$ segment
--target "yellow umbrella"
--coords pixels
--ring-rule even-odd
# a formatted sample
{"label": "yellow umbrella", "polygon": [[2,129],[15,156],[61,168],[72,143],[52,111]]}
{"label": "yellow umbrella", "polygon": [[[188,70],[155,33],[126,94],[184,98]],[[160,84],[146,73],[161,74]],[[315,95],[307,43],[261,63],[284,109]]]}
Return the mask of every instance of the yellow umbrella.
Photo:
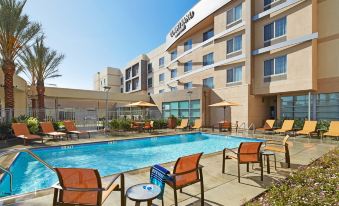
{"label": "yellow umbrella", "polygon": [[[144,109],[147,107],[158,107],[156,106],[158,105],[147,102],[142,101],[138,101],[138,102],[131,103],[125,106],[132,107],[139,107],[143,109],[143,114],[144,112],[145,113]],[[144,114],[142,115],[145,116]]]}
{"label": "yellow umbrella", "polygon": [[142,101],[138,101],[138,102],[131,103],[125,106],[134,107],[156,107],[157,105],[147,102]]}
{"label": "yellow umbrella", "polygon": [[226,115],[225,113],[226,107],[235,106],[240,106],[240,105],[239,103],[224,101],[210,105],[208,106],[213,107],[223,107],[224,109],[224,123],[226,120]]}

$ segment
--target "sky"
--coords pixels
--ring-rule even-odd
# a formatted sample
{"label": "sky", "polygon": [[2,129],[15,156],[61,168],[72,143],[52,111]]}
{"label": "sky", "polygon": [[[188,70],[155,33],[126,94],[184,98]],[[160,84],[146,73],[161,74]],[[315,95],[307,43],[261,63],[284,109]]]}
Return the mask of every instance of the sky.
{"label": "sky", "polygon": [[83,89],[93,89],[93,75],[108,66],[122,68],[130,61],[139,55],[148,52],[164,43],[168,32],[185,13],[196,4],[198,0],[28,0],[26,4],[24,12],[29,16],[32,21],[41,23],[44,32],[46,37],[46,44],[50,47],[65,55],[65,59],[59,67],[59,70],[62,77],[55,79],[47,80],[46,83],[55,84],[59,87]]}

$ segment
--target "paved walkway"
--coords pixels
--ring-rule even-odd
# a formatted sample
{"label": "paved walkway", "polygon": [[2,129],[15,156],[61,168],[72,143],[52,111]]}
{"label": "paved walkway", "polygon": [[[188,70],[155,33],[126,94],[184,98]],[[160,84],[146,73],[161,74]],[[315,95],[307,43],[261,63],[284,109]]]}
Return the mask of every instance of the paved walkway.
{"label": "paved walkway", "polygon": [[[297,169],[299,166],[308,164],[321,156],[338,145],[337,141],[332,141],[328,140],[322,141],[318,139],[310,139],[302,137],[291,138],[289,142],[291,158],[291,167],[289,170],[284,163],[284,154],[277,154],[277,170],[274,170],[274,167],[271,168],[271,174],[268,175],[264,166],[264,182],[260,181],[260,173],[259,166],[256,164],[253,169],[251,168],[249,173],[246,172],[246,166],[242,164],[241,171],[241,184],[237,180],[237,168],[236,161],[230,160],[226,162],[226,174],[221,174],[221,168],[222,158],[220,152],[212,155],[207,155],[202,158],[201,163],[204,167],[203,172],[204,176],[205,196],[205,205],[221,206],[222,205],[240,205],[251,199],[267,189],[274,181],[278,181],[283,179],[293,170]],[[191,206],[200,205],[200,189],[199,184],[184,188],[183,193],[178,193],[179,205],[189,205]],[[148,182],[149,174],[148,168],[131,172],[125,173],[126,181],[126,188],[137,183]],[[52,195],[50,194],[16,203],[11,205],[31,205],[40,206],[51,205],[52,201]],[[105,203],[104,205],[120,205],[119,193],[113,193]],[[166,187],[165,194],[165,205],[173,205],[173,191],[170,187]],[[174,163],[164,164],[168,169],[173,170]],[[162,205],[158,199],[153,202],[156,205]],[[127,205],[134,205],[134,202],[127,200]],[[282,139],[282,137],[273,137],[278,138]],[[53,191],[48,191],[48,193]]]}

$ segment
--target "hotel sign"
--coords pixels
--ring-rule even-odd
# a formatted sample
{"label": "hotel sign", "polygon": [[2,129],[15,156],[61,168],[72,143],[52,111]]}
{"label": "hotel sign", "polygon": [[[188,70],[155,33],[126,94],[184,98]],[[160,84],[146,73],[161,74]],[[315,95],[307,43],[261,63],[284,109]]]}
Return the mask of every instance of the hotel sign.
{"label": "hotel sign", "polygon": [[179,36],[185,29],[186,31],[186,25],[190,20],[194,18],[194,13],[195,15],[194,11],[190,11],[190,12],[186,14],[172,30],[170,33],[171,38],[172,37],[176,37],[175,38]]}
{"label": "hotel sign", "polygon": [[168,33],[166,37],[166,50],[167,50],[181,37],[195,26],[211,15],[216,11],[228,3],[232,1],[230,0],[200,0],[194,7],[190,9],[190,11],[185,14],[175,25]]}

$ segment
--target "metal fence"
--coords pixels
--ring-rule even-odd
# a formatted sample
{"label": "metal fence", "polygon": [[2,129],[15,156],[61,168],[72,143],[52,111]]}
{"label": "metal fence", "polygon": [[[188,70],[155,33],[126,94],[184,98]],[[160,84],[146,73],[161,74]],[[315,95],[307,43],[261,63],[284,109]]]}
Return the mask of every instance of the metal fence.
{"label": "metal fence", "polygon": [[57,109],[45,109],[41,110],[37,109],[34,110],[30,109],[0,109],[0,123],[10,123],[14,121],[19,121],[24,119],[28,117],[36,117],[40,121],[52,121],[54,122],[66,120],[73,120],[78,127],[89,129],[97,129],[103,125],[107,118],[108,121],[116,119],[141,120],[150,119],[154,120],[163,118],[159,110],[151,109],[147,109],[143,110],[134,108],[129,110],[123,109],[110,110],[106,111],[105,109],[96,109],[62,108]]}

